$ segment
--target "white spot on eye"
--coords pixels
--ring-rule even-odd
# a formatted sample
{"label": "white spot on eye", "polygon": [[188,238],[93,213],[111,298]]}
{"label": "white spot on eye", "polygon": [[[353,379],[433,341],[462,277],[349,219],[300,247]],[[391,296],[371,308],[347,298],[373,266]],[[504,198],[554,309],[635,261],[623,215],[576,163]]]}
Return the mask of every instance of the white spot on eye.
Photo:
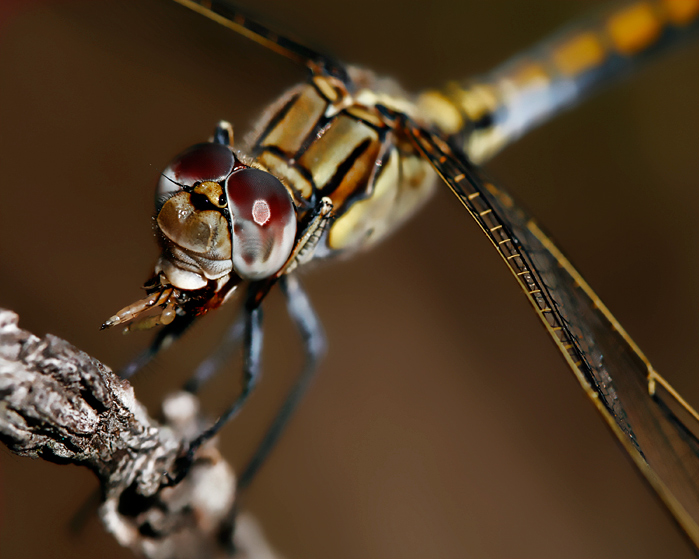
{"label": "white spot on eye", "polygon": [[253,205],[252,210],[252,216],[255,223],[261,226],[268,222],[271,214],[269,206],[267,202],[263,200],[256,200]]}

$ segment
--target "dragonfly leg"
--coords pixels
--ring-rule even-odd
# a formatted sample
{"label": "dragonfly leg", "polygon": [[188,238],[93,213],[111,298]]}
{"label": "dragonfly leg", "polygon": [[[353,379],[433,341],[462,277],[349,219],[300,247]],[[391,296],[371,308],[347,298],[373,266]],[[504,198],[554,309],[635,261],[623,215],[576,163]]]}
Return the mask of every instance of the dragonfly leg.
{"label": "dragonfly leg", "polygon": [[[245,326],[244,331],[243,383],[241,392],[233,403],[216,421],[213,425],[204,431],[190,443],[186,453],[178,461],[176,474],[167,480],[166,485],[176,485],[186,476],[194,460],[194,456],[199,448],[217,434],[223,426],[239,412],[254,388],[259,378],[261,367],[261,354],[263,337],[262,324],[262,310],[260,306],[247,307],[243,310]],[[249,298],[253,296],[251,291]]]}
{"label": "dragonfly leg", "polygon": [[298,239],[287,261],[277,274],[277,277],[281,277],[293,271],[297,266],[306,262],[313,258],[313,255],[319,243],[323,233],[329,225],[333,208],[332,200],[328,197],[323,197],[316,205],[301,235]]}
{"label": "dragonfly leg", "polygon": [[301,374],[288,394],[284,402],[251,459],[248,463],[238,481],[238,486],[241,490],[249,485],[274,446],[310,385],[320,362],[325,353],[326,347],[326,338],[320,321],[314,310],[308,297],[297,279],[293,276],[283,276],[280,280],[282,291],[285,296],[289,314],[302,337],[305,356],[305,362]]}
{"label": "dragonfly leg", "polygon": [[179,338],[189,327],[197,317],[188,315],[182,316],[177,315],[171,323],[165,326],[157,333],[149,347],[123,367],[118,373],[121,378],[128,379],[148,364],[161,350],[166,348]]}
{"label": "dragonfly leg", "polygon": [[212,355],[200,363],[196,369],[193,375],[184,386],[184,390],[195,395],[207,381],[214,376],[231,357],[245,333],[245,325],[246,319],[245,312],[241,311],[230,326],[222,338]]}

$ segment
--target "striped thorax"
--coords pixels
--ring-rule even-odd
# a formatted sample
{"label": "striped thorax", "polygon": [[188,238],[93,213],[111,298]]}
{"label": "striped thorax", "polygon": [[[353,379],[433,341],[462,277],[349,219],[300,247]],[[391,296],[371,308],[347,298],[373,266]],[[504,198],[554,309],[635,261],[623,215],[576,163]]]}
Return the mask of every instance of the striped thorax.
{"label": "striped thorax", "polygon": [[349,73],[359,88],[352,94],[333,78],[319,77],[288,92],[272,108],[263,120],[252,146],[252,154],[260,164],[293,188],[295,204],[302,211],[313,208],[321,197],[332,199],[334,219],[323,242],[316,251],[317,256],[357,250],[377,242],[413,213],[430,196],[436,177],[428,162],[421,158],[407,138],[402,137],[382,116],[379,106],[418,117],[416,107],[399,94],[377,93],[375,87],[379,85],[399,91],[392,82],[379,84],[371,73],[353,68]]}

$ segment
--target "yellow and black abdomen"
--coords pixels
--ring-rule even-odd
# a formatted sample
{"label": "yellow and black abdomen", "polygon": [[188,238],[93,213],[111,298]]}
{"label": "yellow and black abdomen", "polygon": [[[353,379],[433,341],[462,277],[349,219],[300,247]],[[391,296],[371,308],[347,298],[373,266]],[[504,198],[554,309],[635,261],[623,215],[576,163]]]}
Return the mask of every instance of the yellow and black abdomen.
{"label": "yellow and black abdomen", "polygon": [[489,159],[505,146],[560,111],[574,105],[591,91],[615,79],[648,57],[682,39],[699,28],[699,0],[650,0],[625,3],[614,9],[580,21],[500,66],[490,73],[463,83],[452,83],[442,92],[430,91],[421,97],[421,106],[446,135],[461,135],[464,149],[473,162],[481,163]]}
{"label": "yellow and black abdomen", "polygon": [[[272,110],[254,143],[252,153],[258,162],[292,189],[295,202],[301,212],[312,209],[323,196],[332,199],[334,219],[318,252],[319,256],[356,250],[373,244],[395,228],[418,208],[429,196],[436,178],[428,163],[420,157],[409,142],[396,137],[394,130],[384,122],[375,107],[378,97],[362,89],[350,98],[351,102],[339,105],[331,103],[313,82],[298,87],[286,94]],[[385,105],[391,101],[381,96],[380,102]]]}

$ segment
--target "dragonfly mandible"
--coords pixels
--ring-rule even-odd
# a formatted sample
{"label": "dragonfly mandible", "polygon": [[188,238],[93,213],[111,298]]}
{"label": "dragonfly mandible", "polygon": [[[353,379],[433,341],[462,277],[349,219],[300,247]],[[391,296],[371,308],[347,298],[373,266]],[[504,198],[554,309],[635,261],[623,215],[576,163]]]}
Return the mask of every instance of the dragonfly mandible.
{"label": "dragonfly mandible", "polygon": [[[511,180],[511,182],[512,182],[512,181]],[[514,183],[513,182],[513,184],[514,184]],[[545,223],[545,220],[544,221]],[[424,257],[424,256],[423,255],[423,257]],[[465,317],[464,316],[464,318],[465,318]]]}

